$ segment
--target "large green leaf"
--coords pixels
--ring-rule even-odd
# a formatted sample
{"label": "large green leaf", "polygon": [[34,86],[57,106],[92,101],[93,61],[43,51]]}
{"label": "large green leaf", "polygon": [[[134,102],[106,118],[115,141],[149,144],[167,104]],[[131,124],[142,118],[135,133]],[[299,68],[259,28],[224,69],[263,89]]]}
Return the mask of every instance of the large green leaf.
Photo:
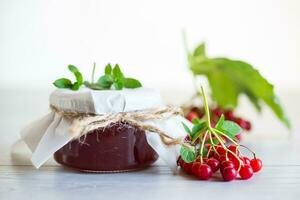
{"label": "large green leaf", "polygon": [[218,105],[224,108],[235,108],[238,104],[238,98],[240,94],[245,94],[259,112],[261,108],[261,101],[262,101],[271,108],[275,115],[290,129],[290,124],[278,99],[274,92],[274,87],[251,65],[245,62],[237,60],[233,60],[226,58],[208,58],[206,57],[202,47],[198,47],[193,55],[189,55],[189,60],[190,68],[195,75],[205,75],[208,79],[210,85],[212,98]]}

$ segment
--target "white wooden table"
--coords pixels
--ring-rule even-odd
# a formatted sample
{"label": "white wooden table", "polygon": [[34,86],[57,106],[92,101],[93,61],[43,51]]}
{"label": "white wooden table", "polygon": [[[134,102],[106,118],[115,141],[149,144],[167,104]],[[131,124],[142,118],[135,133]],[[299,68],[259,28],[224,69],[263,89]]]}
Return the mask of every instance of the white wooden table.
{"label": "white wooden table", "polygon": [[[114,174],[88,174],[71,171],[63,168],[50,161],[45,166],[38,170],[30,166],[29,158],[30,153],[22,144],[18,149],[13,145],[18,138],[18,132],[24,124],[44,113],[47,109],[48,91],[44,92],[33,91],[29,92],[7,91],[0,91],[4,95],[1,99],[0,106],[0,119],[1,125],[0,138],[0,200],[19,199],[40,199],[44,200],[53,199],[135,199],[143,200],[148,199],[219,199],[296,199],[300,199],[300,136],[295,132],[293,137],[288,138],[286,133],[280,133],[282,129],[270,127],[278,122],[266,121],[266,117],[262,117],[259,121],[255,122],[257,128],[253,130],[260,133],[249,137],[245,142],[249,147],[256,151],[258,156],[264,161],[263,171],[247,181],[238,180],[230,182],[224,182],[217,178],[207,181],[200,181],[181,173],[175,175],[161,162],[150,168],[137,172]],[[286,100],[290,112],[294,121],[294,130],[300,130],[297,122],[300,111],[296,104],[300,99],[291,98]],[[263,132],[274,133],[268,136]]]}
{"label": "white wooden table", "polygon": [[68,170],[58,166],[47,166],[37,170],[30,166],[0,166],[0,199],[105,199],[197,199],[256,199],[299,199],[300,191],[300,162],[297,164],[265,165],[262,172],[256,175],[251,179],[247,181],[238,180],[230,182],[224,182],[217,178],[207,181],[200,181],[192,177],[187,176],[182,173],[175,175],[164,165],[157,165],[142,171],[128,173],[110,174],[92,174],[80,173]]}

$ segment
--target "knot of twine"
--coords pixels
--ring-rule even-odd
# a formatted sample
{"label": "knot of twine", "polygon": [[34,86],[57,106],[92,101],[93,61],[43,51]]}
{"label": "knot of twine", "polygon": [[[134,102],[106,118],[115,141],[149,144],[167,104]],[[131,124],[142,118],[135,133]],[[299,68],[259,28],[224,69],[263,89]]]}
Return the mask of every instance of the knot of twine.
{"label": "knot of twine", "polygon": [[65,111],[54,106],[50,104],[50,109],[54,112],[72,121],[69,131],[70,135],[75,139],[84,136],[93,130],[101,128],[103,129],[107,127],[111,124],[119,122],[125,122],[132,126],[145,131],[158,134],[164,144],[168,146],[173,145],[180,144],[185,146],[181,138],[174,138],[168,135],[164,132],[156,127],[155,126],[143,123],[144,121],[149,120],[158,120],[167,119],[174,116],[182,115],[182,111],[180,108],[168,106],[161,109],[126,112],[115,113],[102,115],[98,115],[90,113],[83,113],[71,111]]}

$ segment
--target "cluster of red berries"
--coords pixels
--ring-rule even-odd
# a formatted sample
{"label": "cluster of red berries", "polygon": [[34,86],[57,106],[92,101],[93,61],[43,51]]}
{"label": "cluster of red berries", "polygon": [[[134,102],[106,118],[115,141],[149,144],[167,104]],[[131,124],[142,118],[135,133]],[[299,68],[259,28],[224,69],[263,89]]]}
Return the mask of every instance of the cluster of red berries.
{"label": "cluster of red berries", "polygon": [[[248,121],[239,117],[235,116],[233,110],[224,110],[219,107],[216,107],[211,110],[211,124],[213,128],[221,116],[223,114],[226,120],[234,121],[236,123],[244,130],[246,131],[250,131],[251,129],[251,123]],[[196,118],[201,118],[203,117],[205,113],[204,108],[194,107],[193,106],[187,114],[186,117],[189,121],[191,121]],[[238,140],[239,140],[241,136],[240,134],[236,136]]]}
{"label": "cluster of red berries", "polygon": [[230,181],[236,179],[238,175],[243,180],[251,178],[253,174],[261,170],[262,166],[262,161],[254,156],[254,158],[250,160],[248,157],[241,156],[237,146],[232,145],[227,148],[232,152],[235,152],[235,156],[227,151],[223,147],[219,146],[216,148],[217,152],[210,154],[209,157],[198,158],[193,162],[188,163],[184,162],[184,160],[179,157],[178,161],[178,165],[188,174],[193,174],[201,180],[207,180],[212,177],[213,173],[220,171],[222,176],[225,181]]}

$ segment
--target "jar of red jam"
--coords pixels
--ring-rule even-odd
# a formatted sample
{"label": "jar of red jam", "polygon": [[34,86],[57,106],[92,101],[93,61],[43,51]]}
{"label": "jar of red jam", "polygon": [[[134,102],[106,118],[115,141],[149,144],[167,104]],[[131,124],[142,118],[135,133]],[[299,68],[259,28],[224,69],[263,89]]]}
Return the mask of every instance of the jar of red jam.
{"label": "jar of red jam", "polygon": [[[21,131],[21,137],[33,153],[31,159],[34,166],[38,168],[54,155],[56,162],[62,165],[76,170],[88,172],[120,172],[136,170],[144,168],[154,163],[158,159],[158,154],[165,156],[164,159],[168,164],[176,163],[176,147],[168,147],[163,145],[159,135],[152,133],[150,134],[141,128],[140,124],[144,123],[158,127],[173,137],[181,136],[183,131],[180,130],[181,118],[168,118],[166,121],[163,116],[159,116],[155,119],[144,121],[140,118],[135,118],[133,123],[129,123],[130,119],[119,117],[124,115],[128,116],[134,114],[140,116],[155,110],[165,108],[161,100],[160,95],[156,90],[143,88],[134,89],[112,90],[92,90],[88,88],[81,88],[77,91],[73,91],[68,89],[58,89],[51,93],[49,101],[51,112],[40,119],[30,124]],[[106,124],[97,124],[94,118],[101,119]],[[87,125],[94,125],[86,127],[85,120],[88,120]],[[81,126],[73,126],[79,123]],[[80,128],[85,127],[84,131]]]}
{"label": "jar of red jam", "polygon": [[[154,163],[159,158],[157,154],[147,142],[145,131],[124,122],[120,122],[112,123],[104,128],[93,129],[79,138],[73,139],[57,150],[54,154],[54,159],[61,165],[77,170],[89,172],[121,172],[142,169]],[[51,94],[50,99],[50,104],[66,112],[91,113],[95,115],[103,116],[111,114],[117,114],[123,112],[137,112],[158,107],[161,105],[160,95],[154,90],[150,89],[141,88],[139,89],[131,89],[119,91],[97,91],[86,89],[82,89],[76,92],[68,90],[58,90]]]}

